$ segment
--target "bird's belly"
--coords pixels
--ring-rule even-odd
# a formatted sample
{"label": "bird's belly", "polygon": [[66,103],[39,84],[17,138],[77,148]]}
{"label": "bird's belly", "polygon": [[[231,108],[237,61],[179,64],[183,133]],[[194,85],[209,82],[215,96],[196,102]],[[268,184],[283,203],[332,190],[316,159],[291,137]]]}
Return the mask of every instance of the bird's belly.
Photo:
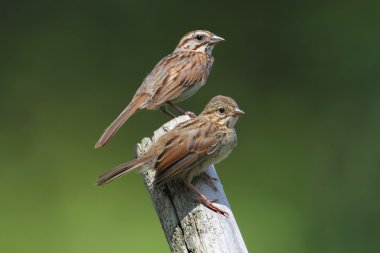
{"label": "bird's belly", "polygon": [[193,178],[200,175],[204,170],[208,168],[208,166],[213,165],[218,163],[228,156],[231,153],[232,149],[228,148],[224,148],[218,152],[211,157],[210,157],[205,161],[201,163],[197,166],[193,168],[186,173],[183,174],[182,177],[185,181],[189,181],[191,182]]}
{"label": "bird's belly", "polygon": [[187,88],[189,89],[187,89],[176,98],[172,100],[171,101],[171,102],[176,103],[183,101],[187,99],[193,95],[202,87],[203,83],[204,82],[199,82],[197,83],[192,85]]}

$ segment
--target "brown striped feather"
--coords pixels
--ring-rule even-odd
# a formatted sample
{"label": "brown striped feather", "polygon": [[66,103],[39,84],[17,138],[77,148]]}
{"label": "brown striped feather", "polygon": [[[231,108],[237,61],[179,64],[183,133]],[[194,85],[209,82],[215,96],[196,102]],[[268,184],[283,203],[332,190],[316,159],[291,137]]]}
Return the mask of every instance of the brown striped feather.
{"label": "brown striped feather", "polygon": [[[206,159],[207,159],[208,155],[213,153],[218,147],[220,143],[219,137],[214,135],[205,138],[204,130],[215,130],[216,126],[213,124],[209,124],[214,126],[190,129],[190,131],[188,126],[179,129],[175,137],[169,140],[162,151],[159,155],[155,165],[157,181],[156,180],[157,185],[163,184],[171,179],[189,171],[195,166],[196,166]],[[198,121],[197,123],[203,123]]]}

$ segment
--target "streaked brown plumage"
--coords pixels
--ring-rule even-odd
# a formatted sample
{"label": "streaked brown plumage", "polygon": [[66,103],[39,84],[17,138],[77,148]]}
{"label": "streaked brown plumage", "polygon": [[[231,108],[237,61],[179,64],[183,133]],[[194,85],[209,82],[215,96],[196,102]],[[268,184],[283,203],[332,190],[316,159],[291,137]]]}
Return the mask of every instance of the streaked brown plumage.
{"label": "streaked brown plumage", "polygon": [[237,139],[234,127],[237,121],[238,117],[244,114],[233,99],[225,96],[216,96],[208,103],[202,113],[198,116],[178,125],[172,130],[162,136],[157,142],[153,143],[149,150],[139,158],[129,162],[120,165],[98,177],[97,181],[97,185],[103,185],[125,174],[136,170],[140,172],[149,169],[154,169],[156,173],[155,183],[158,187],[176,178],[180,178],[190,189],[200,197],[200,200],[205,206],[218,213],[224,214],[226,213],[218,208],[191,184],[193,178],[198,175],[211,164],[215,164],[221,161],[229,155],[237,143]]}
{"label": "streaked brown plumage", "polygon": [[163,58],[153,69],[150,74],[146,77],[134,96],[131,102],[111,124],[106,129],[96,144],[94,148],[103,147],[116,132],[128,119],[132,115],[139,109],[145,109],[152,110],[160,108],[163,112],[171,116],[173,115],[165,109],[167,104],[173,106],[176,111],[184,114],[183,110],[174,104],[190,97],[201,87],[205,84],[211,70],[214,59],[211,54],[215,44],[225,40],[208,31],[202,30],[197,30],[188,33],[181,39],[174,52]]}

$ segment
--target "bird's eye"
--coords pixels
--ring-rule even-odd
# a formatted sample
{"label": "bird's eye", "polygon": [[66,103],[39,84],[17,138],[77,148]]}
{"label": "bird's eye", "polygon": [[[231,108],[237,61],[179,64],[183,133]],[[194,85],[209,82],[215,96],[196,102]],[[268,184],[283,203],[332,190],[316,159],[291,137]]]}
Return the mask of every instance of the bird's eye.
{"label": "bird's eye", "polygon": [[223,108],[219,108],[218,111],[220,113],[224,113],[225,111],[225,109]]}
{"label": "bird's eye", "polygon": [[202,35],[198,35],[197,34],[196,39],[199,41],[203,40],[204,36]]}

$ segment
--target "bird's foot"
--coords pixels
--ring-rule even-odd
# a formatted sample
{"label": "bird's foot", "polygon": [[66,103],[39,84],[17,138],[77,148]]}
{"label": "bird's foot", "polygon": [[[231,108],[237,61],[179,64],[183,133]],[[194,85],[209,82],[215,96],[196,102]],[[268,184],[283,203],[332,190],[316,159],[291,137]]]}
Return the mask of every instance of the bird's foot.
{"label": "bird's foot", "polygon": [[199,197],[199,200],[196,200],[196,201],[201,203],[206,207],[211,210],[215,212],[223,215],[227,217],[228,217],[228,213],[224,211],[219,208],[214,204],[217,200],[217,199],[212,200],[208,200],[202,193],[193,186],[190,182],[184,181],[184,182],[189,188],[191,190]]}
{"label": "bird's foot", "polygon": [[212,200],[204,199],[200,199],[200,202],[205,206],[211,210],[217,213],[219,213],[227,217],[228,217],[228,213],[224,211],[219,208],[214,204],[217,200],[217,199]]}
{"label": "bird's foot", "polygon": [[198,116],[194,113],[190,111],[188,111],[183,114],[186,115],[190,117],[190,118],[194,118]]}

